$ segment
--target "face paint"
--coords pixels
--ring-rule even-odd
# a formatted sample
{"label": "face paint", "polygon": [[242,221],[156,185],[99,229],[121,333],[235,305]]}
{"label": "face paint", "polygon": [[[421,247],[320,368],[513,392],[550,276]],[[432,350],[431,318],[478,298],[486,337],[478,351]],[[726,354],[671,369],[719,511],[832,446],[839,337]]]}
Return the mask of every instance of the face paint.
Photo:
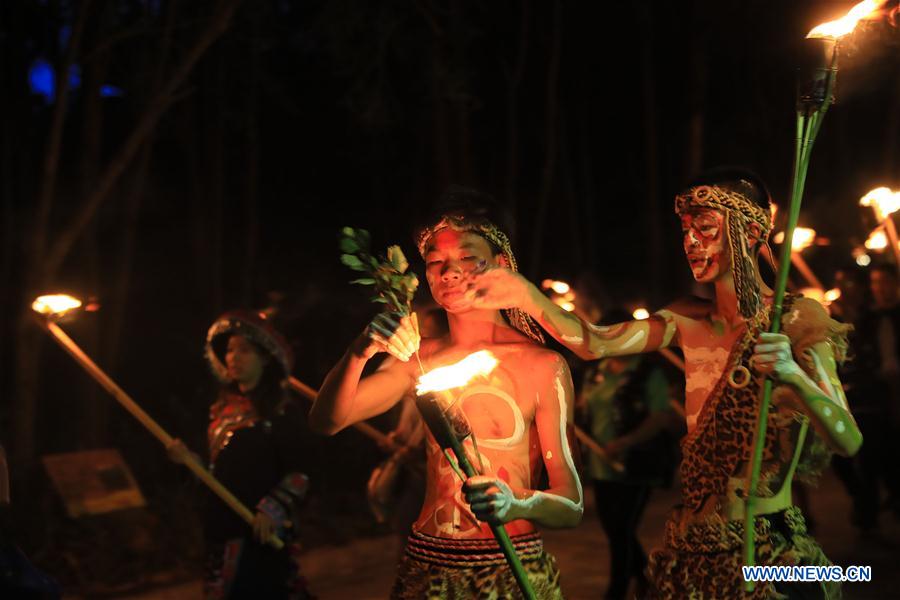
{"label": "face paint", "polygon": [[426,267],[426,276],[433,297],[440,306],[450,312],[465,310],[469,303],[465,291],[467,277],[483,269],[488,264],[497,264],[490,245],[482,236],[474,233],[445,228],[435,233],[430,239],[423,255]]}
{"label": "face paint", "polygon": [[725,218],[723,213],[714,209],[702,208],[685,212],[681,217],[683,236],[683,246],[695,280],[699,282],[710,282],[715,280],[724,272],[727,265]]}

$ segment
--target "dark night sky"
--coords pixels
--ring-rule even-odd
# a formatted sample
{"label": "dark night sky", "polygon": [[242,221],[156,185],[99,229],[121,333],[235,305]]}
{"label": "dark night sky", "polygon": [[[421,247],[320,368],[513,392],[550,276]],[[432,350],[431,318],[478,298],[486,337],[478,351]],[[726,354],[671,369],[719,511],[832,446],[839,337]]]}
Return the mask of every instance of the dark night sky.
{"label": "dark night sky", "polygon": [[[451,182],[472,184],[516,205],[519,260],[531,277],[595,275],[607,304],[641,302],[657,308],[690,288],[670,198],[698,168],[746,163],[768,180],[777,202],[786,202],[792,153],[795,77],[809,27],[845,12],[853,3],[824,1],[556,2],[420,0],[291,2],[284,0],[243,2],[227,31],[201,58],[152,133],[146,175],[140,174],[141,153],[131,162],[57,274],[34,283],[31,246],[54,106],[29,88],[29,70],[39,58],[59,65],[65,52],[59,32],[72,27],[81,2],[10,0],[0,6],[0,191],[3,225],[0,343],[0,388],[5,399],[16,398],[17,315],[36,289],[60,286],[100,298],[101,311],[67,327],[172,432],[199,445],[211,388],[201,355],[206,328],[220,311],[239,306],[265,307],[274,291],[281,293],[282,321],[298,352],[297,375],[314,386],[374,310],[338,261],[337,236],[341,225],[369,228],[377,248],[400,242],[410,256],[409,219]],[[50,223],[50,242],[65,230],[151,99],[167,17],[175,24],[163,78],[168,77],[214,13],[214,2],[96,0],[87,16],[84,38],[74,61],[81,66],[81,85],[70,94]],[[827,118],[813,158],[801,224],[817,228],[833,244],[809,251],[808,260],[826,282],[873,225],[856,205],[859,195],[878,185],[900,187],[900,62],[897,30],[878,24],[865,29],[841,64],[836,105]],[[130,457],[157,452],[150,441],[55,347],[43,340],[36,433],[37,454],[116,444]],[[18,400],[3,402],[0,441],[11,447]],[[87,422],[90,402],[106,405],[105,422]],[[122,95],[99,98],[99,85],[116,85]],[[127,289],[115,291],[125,272],[130,277]]]}

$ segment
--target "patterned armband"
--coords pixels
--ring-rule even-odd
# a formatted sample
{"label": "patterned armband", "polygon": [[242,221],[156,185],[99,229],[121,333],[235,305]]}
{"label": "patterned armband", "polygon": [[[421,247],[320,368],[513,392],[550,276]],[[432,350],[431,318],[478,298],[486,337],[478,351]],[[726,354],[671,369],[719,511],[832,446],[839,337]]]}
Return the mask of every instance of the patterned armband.
{"label": "patterned armband", "polygon": [[285,497],[289,503],[296,505],[300,503],[305,497],[309,487],[309,479],[305,474],[294,472],[286,475],[274,490]]}
{"label": "patterned armband", "polygon": [[276,530],[276,534],[281,538],[285,531],[284,525],[288,518],[288,512],[285,506],[275,497],[271,495],[266,495],[256,505],[257,510],[265,514],[272,520]]}

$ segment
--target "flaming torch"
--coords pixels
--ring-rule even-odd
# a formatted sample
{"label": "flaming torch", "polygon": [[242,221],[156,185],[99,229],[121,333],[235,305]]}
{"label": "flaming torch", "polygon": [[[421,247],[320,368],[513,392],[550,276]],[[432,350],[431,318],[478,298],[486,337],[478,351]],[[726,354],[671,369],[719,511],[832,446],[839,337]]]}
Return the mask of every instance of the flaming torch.
{"label": "flaming torch", "polygon": [[[59,327],[57,321],[64,316],[72,314],[82,306],[81,301],[68,295],[57,294],[41,296],[32,303],[32,309],[44,317],[38,320],[44,328],[60,345],[68,353],[105,389],[152,434],[168,449],[173,446],[175,440],[120,387]],[[184,464],[205,484],[245,521],[249,524],[253,524],[254,514],[208,471],[195,460],[185,460]],[[283,541],[274,534],[266,541],[277,549],[282,549]]]}
{"label": "flaming torch", "polygon": [[[796,140],[789,211],[785,233],[785,240],[793,240],[794,231],[797,225],[810,157],[813,145],[829,107],[834,102],[833,93],[837,70],[838,47],[840,38],[852,32],[860,20],[880,17],[888,0],[864,0],[853,7],[843,18],[817,26],[808,33],[807,38],[820,39],[825,45],[825,66],[820,64],[809,81],[801,87],[796,110]],[[754,515],[768,415],[773,386],[772,380],[767,378],[765,382],[756,430],[745,513],[744,564],[751,567],[755,562]],[[783,304],[791,261],[791,249],[789,244],[782,245],[770,330],[773,334],[780,332]],[[754,585],[749,580],[745,585],[746,591],[753,591]]]}
{"label": "flaming torch", "polygon": [[900,270],[900,244],[898,244],[898,235],[892,214],[900,210],[900,192],[896,192],[886,187],[880,187],[870,191],[860,199],[860,206],[871,206],[878,220],[882,225],[890,243],[898,270]]}
{"label": "flaming torch", "polygon": [[[487,375],[497,366],[498,360],[489,351],[481,351],[469,355],[457,363],[429,371],[420,377],[417,384],[417,405],[426,424],[451,465],[463,481],[478,474],[469,458],[463,445],[464,440],[470,439],[477,455],[477,443],[465,414],[457,403],[458,398],[451,391],[464,386],[474,377]],[[535,593],[507,532],[503,526],[491,524],[491,528],[525,599],[532,600],[536,598]]]}
{"label": "flaming torch", "polygon": [[[811,286],[820,290],[824,290],[824,287],[802,256],[802,251],[811,246],[816,241],[816,230],[804,227],[796,227],[793,233],[791,244],[791,262],[795,268],[799,271]],[[784,242],[785,237],[783,231],[774,237],[774,243],[780,244]]]}

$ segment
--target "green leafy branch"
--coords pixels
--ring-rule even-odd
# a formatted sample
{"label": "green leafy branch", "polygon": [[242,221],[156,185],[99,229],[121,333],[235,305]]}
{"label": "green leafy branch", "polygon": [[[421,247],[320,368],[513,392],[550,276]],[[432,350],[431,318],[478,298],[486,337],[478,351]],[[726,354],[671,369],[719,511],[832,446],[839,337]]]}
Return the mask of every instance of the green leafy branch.
{"label": "green leafy branch", "polygon": [[395,245],[388,247],[385,258],[373,256],[370,250],[370,236],[368,231],[344,226],[340,243],[342,254],[340,259],[342,263],[351,269],[366,275],[349,283],[364,285],[373,285],[375,294],[371,302],[386,304],[391,311],[406,315],[410,315],[412,300],[418,285],[417,276],[412,272],[407,272],[409,264],[399,246]]}

